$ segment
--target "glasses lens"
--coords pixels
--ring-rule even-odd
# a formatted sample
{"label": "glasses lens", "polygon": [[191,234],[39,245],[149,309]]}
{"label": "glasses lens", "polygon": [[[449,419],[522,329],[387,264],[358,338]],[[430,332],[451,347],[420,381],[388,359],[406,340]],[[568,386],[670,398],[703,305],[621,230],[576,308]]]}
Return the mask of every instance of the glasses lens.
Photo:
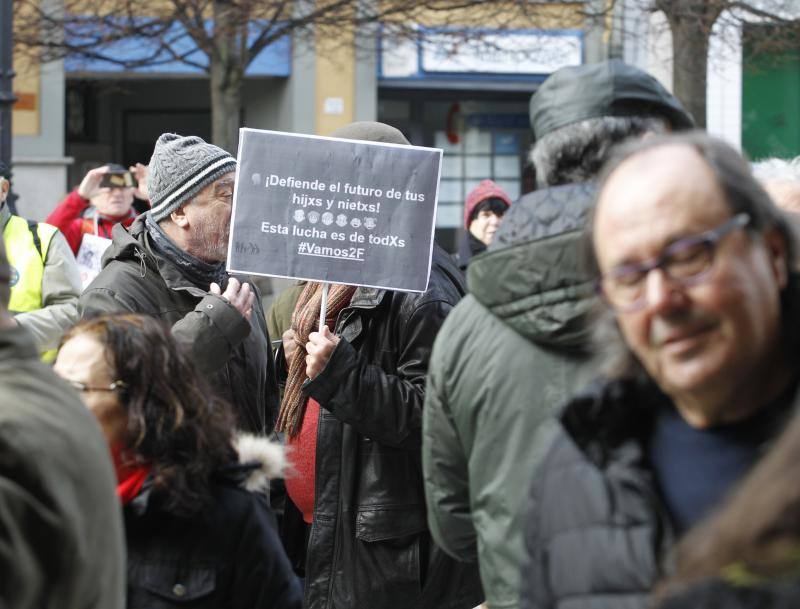
{"label": "glasses lens", "polygon": [[713,243],[708,239],[698,240],[693,239],[676,242],[665,253],[662,266],[669,277],[680,280],[690,280],[706,272],[711,266],[713,259]]}
{"label": "glasses lens", "polygon": [[603,277],[601,285],[602,291],[608,302],[615,308],[623,309],[631,306],[642,296],[644,283],[647,271],[636,265],[629,265],[631,266],[620,267],[607,276]]}

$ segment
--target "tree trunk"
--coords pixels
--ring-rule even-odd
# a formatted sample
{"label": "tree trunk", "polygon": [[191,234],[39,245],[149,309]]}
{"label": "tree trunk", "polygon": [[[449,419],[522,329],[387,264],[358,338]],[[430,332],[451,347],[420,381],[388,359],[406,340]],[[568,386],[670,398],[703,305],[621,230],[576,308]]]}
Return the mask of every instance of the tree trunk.
{"label": "tree trunk", "polygon": [[212,117],[212,142],[235,155],[238,147],[238,132],[241,121],[242,93],[244,74],[246,63],[246,33],[248,17],[235,3],[228,0],[214,0],[213,6],[214,16],[213,49],[209,58],[209,74]]}
{"label": "tree trunk", "polygon": [[219,62],[215,62],[212,57],[210,69],[210,90],[211,104],[212,142],[236,156],[238,146],[238,131],[241,124],[242,90],[243,79],[239,68]]}
{"label": "tree trunk", "polygon": [[709,42],[713,26],[726,4],[725,0],[661,0],[657,5],[665,14],[669,22],[672,35],[673,51],[673,86],[674,94],[694,117],[697,127],[705,129],[707,122],[707,77]]}
{"label": "tree trunk", "polygon": [[685,21],[678,26],[672,28],[673,48],[673,84],[674,94],[694,117],[697,127],[706,128],[707,98],[707,74],[709,39],[709,34],[698,27],[693,27]]}

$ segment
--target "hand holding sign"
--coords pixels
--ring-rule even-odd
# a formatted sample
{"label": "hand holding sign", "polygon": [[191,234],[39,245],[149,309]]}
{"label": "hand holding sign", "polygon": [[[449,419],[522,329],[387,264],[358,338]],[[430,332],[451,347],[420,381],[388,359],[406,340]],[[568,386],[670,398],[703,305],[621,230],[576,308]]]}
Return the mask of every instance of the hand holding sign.
{"label": "hand holding sign", "polygon": [[223,294],[220,287],[217,283],[211,283],[210,288],[210,293],[221,297],[228,302],[235,308],[249,321],[252,315],[252,306],[255,298],[255,294],[251,289],[249,283],[240,283],[237,279],[231,277]]}
{"label": "hand holding sign", "polygon": [[327,326],[324,325],[321,332],[312,332],[309,336],[309,340],[306,346],[306,373],[309,379],[314,379],[326,366],[334,349],[338,345],[340,338],[332,333]]}

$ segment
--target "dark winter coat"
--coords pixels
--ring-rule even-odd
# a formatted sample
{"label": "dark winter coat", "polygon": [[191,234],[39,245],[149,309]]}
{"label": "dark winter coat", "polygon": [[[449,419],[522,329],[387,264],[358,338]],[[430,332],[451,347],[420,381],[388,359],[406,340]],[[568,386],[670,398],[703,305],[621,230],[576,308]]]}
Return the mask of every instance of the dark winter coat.
{"label": "dark winter coat", "polygon": [[526,551],[529,561],[522,569],[521,606],[527,609],[647,609],[651,588],[662,577],[666,554],[674,543],[674,535],[668,514],[657,492],[655,481],[646,459],[644,444],[654,413],[666,398],[652,386],[643,386],[630,382],[615,381],[594,384],[582,394],[572,399],[562,414],[551,449],[542,464],[531,490],[525,537]]}
{"label": "dark winter coat", "polygon": [[720,579],[714,579],[693,585],[683,592],[667,599],[658,605],[658,609],[797,609],[800,605],[800,582],[796,579],[792,581],[772,582],[753,586],[735,585]]}
{"label": "dark winter coat", "polygon": [[253,312],[249,322],[227,301],[195,286],[186,279],[177,265],[154,252],[142,217],[127,230],[118,224],[113,230],[113,241],[103,257],[103,270],[80,296],[84,317],[95,314],[131,312],[152,315],[171,326],[173,335],[190,354],[199,372],[207,377],[220,397],[234,406],[238,428],[255,433],[263,433],[272,429],[277,413],[278,390],[271,347],[257,289]]}
{"label": "dark winter coat", "polygon": [[456,263],[461,271],[465,272],[472,259],[477,256],[483,253],[487,250],[487,246],[468,231],[466,231],[462,239],[457,253],[454,257]]}
{"label": "dark winter coat", "polygon": [[38,350],[26,329],[15,327],[0,330],[0,608],[19,609],[121,609],[124,605],[125,567],[124,538],[120,505],[115,492],[116,480],[108,448],[95,419],[71,387],[39,360]]}
{"label": "dark winter coat", "polygon": [[506,215],[489,252],[474,258],[468,269],[469,294],[458,305],[445,322],[435,344],[431,359],[424,412],[423,459],[429,525],[435,541],[450,554],[463,560],[479,560],[481,577],[489,605],[494,609],[516,608],[519,603],[519,565],[522,558],[523,504],[533,471],[549,445],[554,425],[550,415],[581,382],[581,375],[588,366],[586,347],[589,336],[584,320],[594,300],[591,284],[581,270],[579,242],[594,190],[586,184],[535,191],[514,204]]}
{"label": "dark winter coat", "polygon": [[175,515],[164,509],[148,481],[140,493],[126,507],[124,513],[128,552],[128,609],[157,609],[173,607],[189,607],[196,609],[300,609],[302,605],[302,591],[280,541],[274,517],[262,493],[246,491],[245,485],[263,487],[262,483],[252,480],[253,476],[263,476],[271,465],[232,466],[218,473],[211,485],[211,499],[207,507],[191,517]]}
{"label": "dark winter coat", "polygon": [[[526,558],[522,570],[521,602],[525,609],[645,609],[651,606],[650,593],[655,583],[668,574],[670,553],[675,541],[675,532],[666,506],[661,498],[647,455],[646,441],[652,431],[655,414],[661,409],[673,407],[668,397],[649,381],[597,381],[569,402],[561,414],[552,445],[531,487],[525,532]],[[796,395],[787,417],[800,408],[800,395]],[[763,454],[773,440],[769,439],[760,447]],[[777,424],[776,432],[784,427]]]}
{"label": "dark winter coat", "polygon": [[335,331],[341,338],[323,372],[306,385],[305,393],[322,404],[317,439],[315,507],[305,568],[306,609],[470,609],[483,601],[475,566],[458,564],[431,543],[426,523],[420,452],[425,379],[433,341],[448,313],[464,293],[463,277],[448,254],[437,246],[434,251],[428,290],[420,295],[359,287],[348,306],[339,313]]}

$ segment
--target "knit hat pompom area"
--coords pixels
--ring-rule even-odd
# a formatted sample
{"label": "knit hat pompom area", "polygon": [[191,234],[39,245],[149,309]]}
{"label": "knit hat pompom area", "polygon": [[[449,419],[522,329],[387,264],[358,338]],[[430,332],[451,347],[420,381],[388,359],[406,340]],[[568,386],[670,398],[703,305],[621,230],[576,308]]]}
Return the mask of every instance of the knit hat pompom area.
{"label": "knit hat pompom area", "polygon": [[503,200],[509,207],[512,202],[508,194],[492,180],[486,179],[478,184],[466,197],[464,211],[464,228],[469,231],[469,226],[472,220],[472,215],[476,207],[482,202],[491,198],[495,198]]}
{"label": "knit hat pompom area", "polygon": [[224,175],[236,171],[236,159],[224,150],[196,136],[183,136],[172,133],[164,133],[157,140],[149,165],[149,176],[148,187],[151,205],[150,215],[157,222],[167,217],[175,210],[207,186]]}

